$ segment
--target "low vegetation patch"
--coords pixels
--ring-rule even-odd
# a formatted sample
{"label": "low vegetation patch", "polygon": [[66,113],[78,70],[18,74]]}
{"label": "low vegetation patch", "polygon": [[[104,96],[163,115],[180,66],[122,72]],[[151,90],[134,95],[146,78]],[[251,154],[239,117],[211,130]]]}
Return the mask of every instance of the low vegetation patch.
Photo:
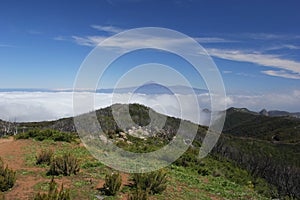
{"label": "low vegetation patch", "polygon": [[70,153],[66,153],[61,156],[54,157],[50,165],[50,168],[48,172],[48,175],[60,175],[69,176],[73,174],[75,175],[79,172],[80,168],[79,162],[77,158]]}
{"label": "low vegetation patch", "polygon": [[120,175],[119,172],[114,172],[110,174],[107,174],[105,178],[105,183],[103,187],[103,191],[106,195],[113,196],[117,194],[120,190],[121,188],[122,180]]}
{"label": "low vegetation patch", "polygon": [[36,157],[36,164],[39,165],[43,164],[50,165],[51,163],[52,158],[54,153],[53,152],[52,150],[42,150]]}
{"label": "low vegetation patch", "polygon": [[167,173],[163,170],[158,170],[158,171],[147,173],[134,174],[132,177],[133,185],[136,190],[137,190],[135,195],[137,196],[142,195],[140,190],[147,191],[147,193],[152,194],[160,194],[166,189],[167,185],[167,181],[166,177]]}
{"label": "low vegetation patch", "polygon": [[61,132],[56,130],[48,129],[43,130],[39,129],[34,129],[23,133],[17,134],[15,137],[15,139],[27,139],[32,138],[39,141],[48,140],[59,141],[70,142],[75,141],[75,140],[77,137],[78,136],[74,134]]}
{"label": "low vegetation patch", "polygon": [[147,200],[148,198],[148,192],[141,189],[136,188],[133,192],[129,194],[128,199],[131,200]]}
{"label": "low vegetation patch", "polygon": [[48,193],[44,193],[44,194],[39,193],[35,195],[34,200],[71,200],[69,190],[64,189],[63,184],[62,184],[60,189],[58,192],[58,187],[56,182],[55,182],[53,178],[52,177],[50,184],[49,183],[49,188]]}
{"label": "low vegetation patch", "polygon": [[6,166],[5,168],[4,163],[0,157],[0,190],[3,192],[8,190],[14,186],[16,179],[16,174],[13,170],[8,168],[8,166]]}

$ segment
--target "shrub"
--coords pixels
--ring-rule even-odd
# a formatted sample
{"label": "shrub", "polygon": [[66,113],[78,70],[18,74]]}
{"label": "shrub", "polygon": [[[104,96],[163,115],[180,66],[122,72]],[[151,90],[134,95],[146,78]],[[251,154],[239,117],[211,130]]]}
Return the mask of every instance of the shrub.
{"label": "shrub", "polygon": [[54,178],[52,178],[50,183],[49,185],[49,189],[47,194],[43,194],[39,193],[34,197],[34,200],[71,200],[69,190],[64,190],[63,183],[59,192],[57,188],[57,184],[54,180]]}
{"label": "shrub", "polygon": [[207,176],[211,174],[210,170],[208,168],[202,167],[198,167],[197,171],[199,175],[200,174],[202,176]]}
{"label": "shrub", "polygon": [[77,136],[74,134],[61,132],[56,130],[47,129],[43,130],[38,129],[34,129],[23,133],[17,134],[15,137],[15,139],[27,139],[31,138],[35,139],[39,141],[47,140],[60,141],[70,142],[75,141],[75,140]]}
{"label": "shrub", "polygon": [[50,165],[53,155],[53,151],[51,150],[42,150],[36,157],[36,163],[37,165],[44,164]]}
{"label": "shrub", "polygon": [[145,191],[149,191],[150,194],[159,194],[163,192],[166,188],[167,187],[166,184],[167,180],[166,179],[166,172],[162,171],[164,170],[161,170],[157,171],[148,173],[134,174],[133,177],[134,187]]}
{"label": "shrub", "polygon": [[61,156],[58,156],[53,159],[50,165],[50,168],[48,172],[48,175],[60,175],[69,176],[73,174],[75,174],[75,175],[79,172],[80,168],[80,167],[78,159],[69,153],[66,153]]}
{"label": "shrub", "polygon": [[130,195],[129,193],[128,200],[147,200],[148,198],[148,192],[138,188],[136,188]]}
{"label": "shrub", "polygon": [[104,193],[107,195],[116,195],[119,190],[120,190],[122,182],[121,176],[120,176],[119,172],[114,172],[110,174],[107,174],[105,178],[105,183],[103,187]]}
{"label": "shrub", "polygon": [[14,186],[16,179],[16,174],[12,169],[8,169],[8,166],[4,167],[4,164],[1,158],[0,159],[0,190],[3,192],[8,190]]}

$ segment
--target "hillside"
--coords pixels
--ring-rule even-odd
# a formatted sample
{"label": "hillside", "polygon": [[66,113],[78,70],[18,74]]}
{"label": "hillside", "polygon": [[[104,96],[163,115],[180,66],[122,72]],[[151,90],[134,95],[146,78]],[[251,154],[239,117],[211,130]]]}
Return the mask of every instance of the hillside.
{"label": "hillside", "polygon": [[[198,154],[183,156],[184,160],[179,160],[179,169],[184,170],[184,174],[188,174],[185,168],[187,167],[193,171],[192,175],[195,171],[213,176],[211,180],[215,181],[215,175],[220,176],[241,186],[247,186],[252,185],[255,191],[262,193],[268,197],[283,197],[288,196],[300,199],[300,167],[300,162],[299,158],[300,146],[299,142],[300,135],[299,130],[300,120],[292,117],[268,117],[248,110],[248,109],[231,108],[227,110],[227,115],[224,128],[224,132],[210,156],[203,161],[199,162],[193,158]],[[66,118],[55,121],[28,123],[18,123],[19,131],[22,127],[25,131],[32,129],[53,129],[64,132],[77,133],[72,118]],[[115,139],[120,130],[113,119],[111,107],[107,107],[96,111],[97,116],[103,130],[107,133],[110,138]],[[142,127],[150,123],[149,112],[150,108],[133,103],[130,107],[130,113],[132,118],[137,125]],[[165,126],[156,135],[162,140],[162,144],[167,144],[173,137],[176,133],[180,120],[172,117],[168,117]],[[118,143],[119,146],[130,151],[138,152],[146,150],[156,149],[159,147],[150,139],[146,144],[133,140],[138,145],[132,146],[122,143]],[[197,137],[193,148],[197,148],[201,143],[207,128],[199,125]],[[122,105],[118,104],[116,106],[118,112],[124,112]],[[262,184],[263,180],[269,181],[269,185]],[[228,170],[234,172],[230,176]],[[128,134],[128,130],[121,130]],[[276,187],[276,193],[272,185]],[[229,163],[231,167],[225,166]],[[174,166],[170,172],[173,173]],[[222,170],[218,171],[221,165]],[[156,130],[147,130],[151,132]],[[150,110],[158,115],[155,111]],[[243,171],[243,175],[239,173]]]}

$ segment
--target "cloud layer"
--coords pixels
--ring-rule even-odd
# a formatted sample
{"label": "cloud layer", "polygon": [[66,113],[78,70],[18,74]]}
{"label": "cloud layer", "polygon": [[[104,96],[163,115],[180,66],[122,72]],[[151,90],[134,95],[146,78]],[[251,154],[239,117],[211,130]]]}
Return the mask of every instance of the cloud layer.
{"label": "cloud layer", "polygon": [[[72,97],[72,92],[0,92],[0,119],[14,121],[34,121],[53,120],[65,117],[73,116]],[[190,108],[189,103],[192,99],[192,97],[188,95],[178,95],[184,103],[180,107],[186,111],[183,117],[178,101],[174,95],[163,94],[159,95],[131,94],[117,94],[113,96],[112,94],[96,94],[95,101],[95,109],[106,107],[116,102],[123,103],[140,103],[151,107],[157,111],[172,116],[181,117],[195,122],[194,116],[195,112],[195,108]],[[227,107],[246,107],[252,110],[258,111],[263,108],[270,110],[276,109],[285,110],[293,112],[300,111],[300,89],[283,94],[284,93],[271,93],[259,95],[231,95],[226,98]],[[209,94],[200,94],[197,96],[199,103],[199,110],[206,108],[210,108],[210,98]],[[207,125],[209,121],[209,115],[204,112],[200,112],[200,123]]]}

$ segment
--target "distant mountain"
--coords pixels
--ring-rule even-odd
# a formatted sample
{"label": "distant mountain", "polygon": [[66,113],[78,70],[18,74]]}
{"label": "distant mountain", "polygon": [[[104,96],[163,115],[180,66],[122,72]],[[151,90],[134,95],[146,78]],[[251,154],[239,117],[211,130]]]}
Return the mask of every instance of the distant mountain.
{"label": "distant mountain", "polygon": [[[112,88],[100,89],[96,89],[96,93],[135,93],[152,95],[159,94],[193,94],[191,93],[199,94],[208,93],[208,90],[204,89],[195,88],[191,88],[186,86],[179,85],[175,86],[163,86],[159,84],[153,83],[149,83],[138,87]],[[53,89],[33,88],[0,88],[0,92],[73,92],[73,88],[67,89]],[[81,89],[77,91],[80,92],[94,92],[94,91],[87,89]]]}
{"label": "distant mountain", "polygon": [[171,94],[169,95],[176,94],[193,94],[191,93],[199,94],[208,93],[208,90],[195,88],[191,88],[186,86],[163,86],[159,84],[153,83],[149,83],[136,88],[136,87],[119,88],[113,89],[97,89],[96,92],[99,93],[135,93],[152,95],[159,94]]}
{"label": "distant mountain", "polygon": [[266,111],[268,110],[264,109],[260,112],[261,115],[273,117],[288,116],[293,117],[300,118],[300,112],[291,113],[286,111],[282,111],[276,110]]}

